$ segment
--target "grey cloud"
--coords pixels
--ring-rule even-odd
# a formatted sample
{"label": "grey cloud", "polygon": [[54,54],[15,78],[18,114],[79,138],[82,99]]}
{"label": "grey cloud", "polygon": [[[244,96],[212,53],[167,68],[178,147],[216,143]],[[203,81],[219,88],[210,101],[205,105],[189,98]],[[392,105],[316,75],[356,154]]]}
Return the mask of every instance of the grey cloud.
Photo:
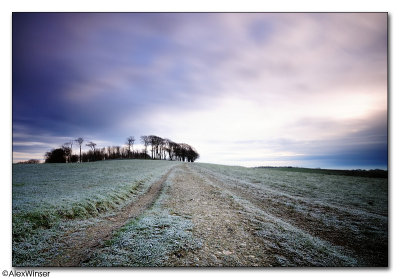
{"label": "grey cloud", "polygon": [[[30,134],[38,133],[59,136],[85,133],[111,138],[130,133],[139,133],[145,130],[143,124],[156,115],[178,119],[187,120],[189,113],[195,111],[206,115],[230,98],[252,101],[266,110],[294,108],[290,104],[323,99],[322,95],[337,99],[334,93],[353,94],[353,90],[364,92],[375,87],[380,95],[386,83],[385,14],[340,15],[318,14],[156,14],[39,14],[27,17],[26,22],[33,25],[14,24],[21,30],[15,34],[13,96],[13,122],[30,128]],[[378,134],[374,123],[364,123],[356,134],[347,134],[329,141],[304,142],[295,138],[291,135],[283,139],[276,135],[253,145],[260,148],[268,147],[278,151],[288,151],[317,155],[310,146],[318,146],[319,150],[330,154],[351,136],[354,142],[371,138]],[[345,131],[355,123],[336,122],[323,118],[306,118],[299,112],[299,119],[293,119],[293,128],[300,127],[316,130],[324,128]],[[168,118],[163,124],[158,130],[171,131],[175,127]],[[266,121],[281,121],[278,117]],[[187,130],[171,132],[184,134]],[[243,141],[247,141],[246,135],[242,135]],[[229,148],[222,152],[230,153]],[[155,118],[154,123],[161,122]]]}

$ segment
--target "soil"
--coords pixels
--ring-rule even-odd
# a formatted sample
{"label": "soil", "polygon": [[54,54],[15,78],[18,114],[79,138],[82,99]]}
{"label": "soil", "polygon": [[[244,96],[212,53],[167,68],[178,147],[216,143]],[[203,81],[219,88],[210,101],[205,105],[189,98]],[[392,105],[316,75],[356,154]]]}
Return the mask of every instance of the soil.
{"label": "soil", "polygon": [[181,215],[192,216],[192,221],[194,225],[193,232],[193,236],[202,240],[202,247],[198,249],[186,251],[179,251],[170,256],[167,265],[172,266],[201,266],[205,267],[214,266],[271,266],[275,264],[275,259],[269,256],[270,254],[263,244],[263,240],[255,235],[257,227],[242,214],[242,208],[229,196],[224,194],[215,186],[204,180],[204,177],[190,165],[184,165],[179,171],[179,175],[175,176],[172,182],[172,186],[169,194],[170,198],[166,205],[176,214]]}

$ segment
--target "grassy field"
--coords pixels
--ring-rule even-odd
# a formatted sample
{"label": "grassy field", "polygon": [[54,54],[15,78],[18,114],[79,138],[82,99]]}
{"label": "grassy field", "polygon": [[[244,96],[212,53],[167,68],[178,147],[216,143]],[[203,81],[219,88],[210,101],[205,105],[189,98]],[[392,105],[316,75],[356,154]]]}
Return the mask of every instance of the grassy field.
{"label": "grassy field", "polygon": [[242,181],[248,183],[255,189],[262,187],[262,190],[267,193],[273,193],[278,196],[293,198],[331,206],[341,207],[356,210],[365,210],[366,213],[375,213],[386,217],[388,213],[388,181],[384,178],[374,178],[343,175],[331,175],[331,172],[314,172],[314,170],[304,169],[300,171],[296,171],[292,168],[270,168],[247,168],[208,164],[201,164],[201,166],[207,169],[220,174],[225,178],[235,178],[236,181]]}
{"label": "grassy field", "polygon": [[289,172],[304,172],[308,173],[327,174],[332,175],[355,176],[360,177],[381,178],[388,178],[388,171],[379,169],[365,170],[360,169],[352,170],[343,170],[331,169],[311,168],[289,167],[257,167],[260,168],[278,170]]}
{"label": "grassy field", "polygon": [[88,260],[79,265],[88,266],[260,266],[388,266],[388,179],[337,175],[269,168],[247,168],[208,164],[145,160],[117,160],[79,164],[13,165],[12,209],[13,219],[13,266],[46,266],[65,249],[68,243],[64,236],[74,239],[84,235],[87,229],[120,212],[126,205],[134,203],[141,196],[157,181],[170,170],[170,174],[163,183],[162,191],[150,209],[125,224],[97,249]]}
{"label": "grassy field", "polygon": [[388,262],[388,180],[384,178],[370,178],[366,177],[335,175],[305,171],[298,172],[291,169],[257,168],[248,168],[206,164],[202,164],[201,169],[223,182],[225,188],[242,197],[246,197],[265,212],[313,236],[350,251],[357,260],[357,266],[386,266]]}
{"label": "grassy field", "polygon": [[159,179],[169,169],[174,166],[176,162],[141,160],[117,160],[79,164],[49,164],[27,165],[13,165],[12,209],[13,221],[13,265],[22,265],[33,266],[45,264],[47,260],[57,254],[60,247],[56,240],[63,232],[74,226],[86,226],[95,221],[97,216],[109,214],[123,207],[126,203],[130,202],[146,191],[151,184]]}

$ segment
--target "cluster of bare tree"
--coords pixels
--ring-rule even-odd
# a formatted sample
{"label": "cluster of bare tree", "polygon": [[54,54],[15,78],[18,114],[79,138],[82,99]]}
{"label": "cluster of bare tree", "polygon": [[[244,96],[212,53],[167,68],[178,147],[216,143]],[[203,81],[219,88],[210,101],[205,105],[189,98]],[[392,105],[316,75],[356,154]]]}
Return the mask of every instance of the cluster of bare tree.
{"label": "cluster of bare tree", "polygon": [[[82,145],[85,141],[81,137],[66,143],[59,148],[51,150],[45,154],[45,162],[48,163],[85,162],[115,159],[152,159],[175,160],[193,162],[200,156],[195,149],[189,145],[184,143],[176,143],[168,139],[164,139],[154,135],[147,136],[141,136],[140,139],[144,146],[144,149],[140,151],[133,150],[133,146],[135,142],[135,138],[132,136],[128,137],[126,143],[127,147],[111,146],[96,149],[97,144],[91,141],[85,144],[91,149],[89,151],[82,153]],[[79,144],[79,156],[72,154],[73,143]],[[146,152],[150,147],[151,155]]]}
{"label": "cluster of bare tree", "polygon": [[176,143],[168,139],[164,139],[154,135],[147,136],[141,136],[141,141],[145,147],[144,151],[147,155],[147,149],[150,145],[151,151],[151,159],[167,159],[167,155],[170,160],[177,160],[182,161],[193,162],[200,156],[195,149],[189,145],[184,143]]}

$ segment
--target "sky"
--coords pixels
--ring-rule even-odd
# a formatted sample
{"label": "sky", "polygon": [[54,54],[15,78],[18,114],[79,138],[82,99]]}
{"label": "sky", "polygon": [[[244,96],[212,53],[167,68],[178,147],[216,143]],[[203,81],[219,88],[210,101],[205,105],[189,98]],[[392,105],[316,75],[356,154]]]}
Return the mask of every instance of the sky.
{"label": "sky", "polygon": [[[152,134],[192,145],[200,155],[199,162],[248,166],[290,166],[350,169],[387,168],[388,135],[387,104],[387,13],[12,13],[12,98],[13,162],[31,159],[43,159],[46,152],[78,137],[97,143],[97,147],[125,144],[127,136],[134,136],[136,140],[134,149],[141,150],[139,136]],[[78,146],[74,146],[74,153],[78,153]]]}

